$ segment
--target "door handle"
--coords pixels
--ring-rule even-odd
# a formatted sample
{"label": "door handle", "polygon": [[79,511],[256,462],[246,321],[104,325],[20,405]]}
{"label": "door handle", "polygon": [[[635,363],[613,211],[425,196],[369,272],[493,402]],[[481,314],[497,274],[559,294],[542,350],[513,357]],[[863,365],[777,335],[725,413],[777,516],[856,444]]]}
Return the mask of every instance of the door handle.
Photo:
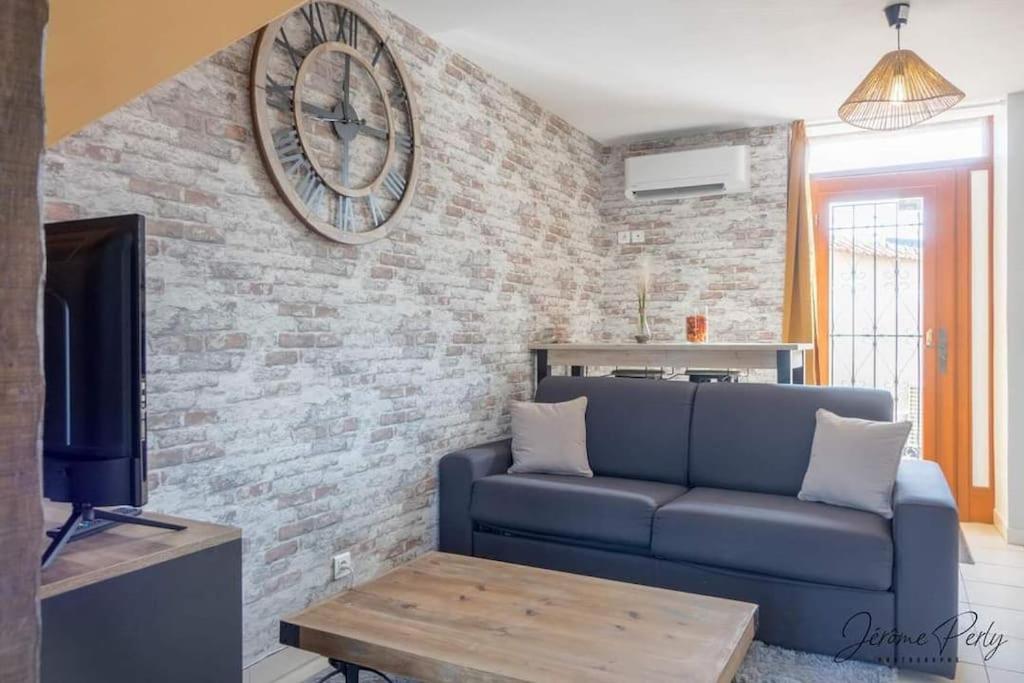
{"label": "door handle", "polygon": [[[937,359],[938,371],[943,374],[947,373],[948,366],[949,346],[948,334],[946,328],[939,328],[936,335],[932,329],[928,329],[925,334],[925,344],[926,348],[931,348],[935,347],[937,352]],[[937,343],[935,338],[937,336]]]}

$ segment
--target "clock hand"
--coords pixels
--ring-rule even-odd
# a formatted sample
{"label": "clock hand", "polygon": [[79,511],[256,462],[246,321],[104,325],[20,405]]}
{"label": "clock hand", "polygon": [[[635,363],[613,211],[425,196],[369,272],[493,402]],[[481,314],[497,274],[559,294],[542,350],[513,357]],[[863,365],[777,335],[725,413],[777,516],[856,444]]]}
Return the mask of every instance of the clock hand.
{"label": "clock hand", "polygon": [[[349,123],[348,115],[350,110],[350,104],[351,56],[346,53],[345,60],[342,109],[343,115],[341,122],[345,125]],[[343,184],[348,185],[350,178],[350,148],[349,141],[343,139],[341,149],[342,153],[341,166],[341,176]]]}
{"label": "clock hand", "polygon": [[[351,65],[351,56],[346,53],[345,58],[345,65],[343,87],[343,105],[342,109],[346,116],[349,111],[350,95]],[[348,123],[347,118],[344,122],[344,123]]]}
{"label": "clock hand", "polygon": [[343,116],[329,109],[318,106],[308,102],[302,102],[302,108],[303,112],[320,120],[327,121],[343,121]]}
{"label": "clock hand", "polygon": [[[388,141],[391,136],[391,132],[365,125],[365,123],[361,123],[357,128],[358,132],[366,134],[370,136],[381,140]],[[412,148],[413,144],[412,138],[405,134],[399,133],[395,135],[395,144],[409,152]]]}
{"label": "clock hand", "polygon": [[372,137],[377,138],[382,140],[386,140],[390,137],[387,131],[362,124],[358,128],[359,132],[364,133]]}

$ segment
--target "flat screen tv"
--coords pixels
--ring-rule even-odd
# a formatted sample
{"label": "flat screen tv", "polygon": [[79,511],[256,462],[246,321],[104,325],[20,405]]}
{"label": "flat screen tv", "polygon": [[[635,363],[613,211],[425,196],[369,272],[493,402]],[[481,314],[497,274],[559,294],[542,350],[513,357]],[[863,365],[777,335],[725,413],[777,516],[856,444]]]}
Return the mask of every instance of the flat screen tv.
{"label": "flat screen tv", "polygon": [[68,540],[113,523],[129,522],[157,525],[127,513],[96,510],[96,506],[143,506],[147,500],[145,320],[145,220],[140,214],[46,224],[46,275],[44,297],[44,351],[45,399],[43,437],[44,496],[53,501],[72,503],[72,514],[62,528],[51,533],[53,541],[42,559],[46,567]]}

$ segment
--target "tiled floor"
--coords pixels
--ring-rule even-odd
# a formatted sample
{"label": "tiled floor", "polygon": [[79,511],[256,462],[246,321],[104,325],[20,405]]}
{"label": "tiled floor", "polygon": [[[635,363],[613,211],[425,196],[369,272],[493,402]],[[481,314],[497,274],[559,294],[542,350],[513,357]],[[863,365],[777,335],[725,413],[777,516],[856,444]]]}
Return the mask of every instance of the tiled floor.
{"label": "tiled floor", "polygon": [[[983,630],[993,622],[992,632],[1005,634],[1006,641],[993,653],[977,648],[968,648],[960,641],[960,658],[956,681],[967,683],[1024,683],[1024,546],[1009,546],[991,525],[977,524],[964,524],[963,528],[975,561],[975,565],[961,564],[960,602],[962,611],[972,610],[978,613],[977,629]],[[945,679],[906,672],[900,674],[899,681],[909,683],[939,682]]]}
{"label": "tiled floor", "polygon": [[[968,649],[961,639],[956,681],[963,683],[1024,683],[1024,546],[1008,546],[992,525],[964,524],[963,528],[975,561],[974,565],[961,564],[960,604],[962,612],[972,610],[978,613],[977,629],[983,630],[994,622],[992,631],[1005,634],[1006,641],[987,661],[981,648]],[[906,671],[899,674],[898,683],[948,683],[948,679]]]}

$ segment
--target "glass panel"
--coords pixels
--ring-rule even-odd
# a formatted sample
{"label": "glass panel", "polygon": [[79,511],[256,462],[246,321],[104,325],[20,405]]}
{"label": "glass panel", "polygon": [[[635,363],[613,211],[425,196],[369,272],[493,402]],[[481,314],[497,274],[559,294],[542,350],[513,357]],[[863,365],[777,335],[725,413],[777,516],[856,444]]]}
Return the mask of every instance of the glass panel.
{"label": "glass panel", "polygon": [[985,157],[986,153],[987,119],[977,118],[949,123],[935,123],[897,131],[881,133],[856,132],[851,134],[813,136],[810,141],[809,170],[813,173],[892,166]]}
{"label": "glass panel", "polygon": [[878,296],[875,320],[878,335],[893,335],[897,333],[898,290],[896,285],[897,279],[897,270],[898,248],[891,239],[883,239],[884,230],[880,229],[876,265],[877,292]]}
{"label": "glass panel", "polygon": [[853,353],[854,365],[854,377],[853,386],[864,387],[876,387],[876,346],[874,338],[858,336],[855,340]]}
{"label": "glass panel", "polygon": [[897,419],[913,421],[915,425],[904,454],[916,457],[920,455],[921,389],[921,272],[923,198],[836,203],[829,207],[830,224],[829,259],[831,276],[830,307],[831,376],[833,385],[874,387],[888,390],[893,396]]}
{"label": "glass panel", "polygon": [[875,357],[876,375],[875,388],[886,389],[895,397],[897,393],[897,376],[896,372],[898,340],[895,336],[881,336],[875,339]]}
{"label": "glass panel", "polygon": [[912,430],[905,449],[905,455],[916,457],[921,456],[921,424],[922,420],[921,371],[921,347],[919,339],[900,339],[898,353],[899,362],[898,391],[895,395],[895,419],[899,421],[909,420],[915,422]]}
{"label": "glass panel", "polygon": [[853,386],[852,376],[853,372],[853,339],[849,337],[833,337],[830,345],[831,359],[831,384],[837,386]]}
{"label": "glass panel", "polygon": [[876,209],[877,223],[880,228],[893,229],[897,224],[897,201],[880,203],[876,205]]}
{"label": "glass panel", "polygon": [[846,228],[853,226],[853,207],[849,205],[833,205],[831,223],[833,229]]}
{"label": "glass panel", "polygon": [[[875,333],[875,229],[871,223],[852,231],[854,237],[852,247],[854,289],[853,304],[853,330],[858,335],[871,335]],[[872,220],[874,216],[873,210],[870,215]],[[855,210],[855,220],[859,211]]]}
{"label": "glass panel", "polygon": [[853,298],[854,290],[852,250],[848,232],[839,232],[834,234],[831,258],[831,297],[830,301],[831,315],[831,326],[833,334],[848,335],[853,333]]}
{"label": "glass panel", "polygon": [[854,226],[860,228],[872,228],[875,223],[875,203],[861,203],[853,205],[854,213]]}
{"label": "glass panel", "polygon": [[898,329],[900,334],[920,335],[922,326],[921,313],[923,292],[921,291],[922,269],[923,199],[901,200],[900,222],[895,239],[898,261]]}

